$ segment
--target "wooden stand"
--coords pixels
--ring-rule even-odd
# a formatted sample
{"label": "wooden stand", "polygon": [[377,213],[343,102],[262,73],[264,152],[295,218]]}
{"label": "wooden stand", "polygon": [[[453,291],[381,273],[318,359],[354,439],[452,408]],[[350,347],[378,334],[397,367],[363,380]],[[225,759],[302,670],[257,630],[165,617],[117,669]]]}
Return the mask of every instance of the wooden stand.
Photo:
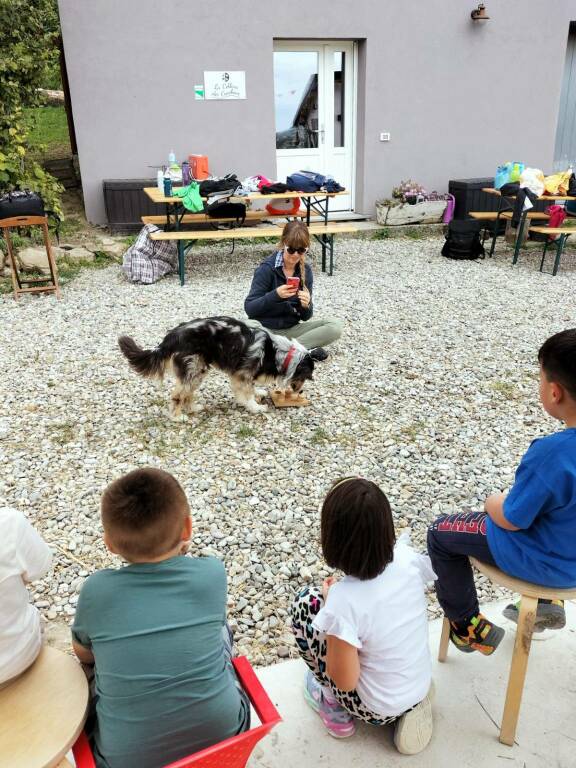
{"label": "wooden stand", "polygon": [[300,393],[296,394],[288,390],[275,390],[270,393],[271,400],[277,408],[290,407],[302,407],[310,405],[310,401]]}
{"label": "wooden stand", "polygon": [[[6,240],[12,273],[12,280],[15,300],[18,300],[20,294],[47,292],[54,292],[59,300],[60,296],[56,264],[50,246],[47,220],[46,216],[20,216],[0,220],[0,227],[3,231]],[[25,279],[20,276],[10,236],[10,228],[21,227],[24,226],[39,226],[43,228],[44,244],[46,249],[50,275],[42,278]]]}

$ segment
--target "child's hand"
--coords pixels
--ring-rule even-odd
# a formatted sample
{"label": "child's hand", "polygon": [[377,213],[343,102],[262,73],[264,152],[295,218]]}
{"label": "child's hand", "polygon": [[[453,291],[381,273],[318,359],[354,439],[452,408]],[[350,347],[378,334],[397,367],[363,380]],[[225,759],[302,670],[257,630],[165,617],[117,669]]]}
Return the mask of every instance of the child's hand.
{"label": "child's hand", "polygon": [[328,592],[332,585],[334,584],[339,580],[335,577],[332,576],[324,579],[322,586],[322,594],[325,602],[327,600]]}

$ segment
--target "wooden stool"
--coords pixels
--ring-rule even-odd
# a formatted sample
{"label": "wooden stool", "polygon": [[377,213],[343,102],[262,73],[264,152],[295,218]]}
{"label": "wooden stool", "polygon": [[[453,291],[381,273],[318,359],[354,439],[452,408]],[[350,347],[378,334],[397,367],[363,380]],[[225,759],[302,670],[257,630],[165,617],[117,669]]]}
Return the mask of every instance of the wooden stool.
{"label": "wooden stool", "polygon": [[[12,273],[12,280],[15,300],[18,300],[20,294],[46,292],[55,292],[57,298],[60,299],[60,291],[58,282],[57,269],[51,250],[48,231],[47,216],[20,216],[0,220],[0,228],[4,231]],[[47,254],[50,276],[31,279],[23,279],[20,275],[12,245],[10,234],[10,228],[23,226],[41,226],[43,230],[44,242]]]}
{"label": "wooden stool", "polygon": [[[520,708],[537,607],[538,599],[569,600],[576,598],[576,589],[560,589],[544,587],[509,576],[494,566],[470,558],[471,564],[492,582],[521,595],[521,603],[516,634],[499,739],[502,744],[513,746]],[[438,657],[439,662],[445,662],[449,644],[450,624],[448,619],[444,617]]]}
{"label": "wooden stool", "polygon": [[80,665],[71,656],[50,647],[44,647],[34,664],[23,674],[0,691],[0,765],[12,768],[49,768],[67,766],[64,757],[81,733],[86,718],[89,694],[88,683]]}

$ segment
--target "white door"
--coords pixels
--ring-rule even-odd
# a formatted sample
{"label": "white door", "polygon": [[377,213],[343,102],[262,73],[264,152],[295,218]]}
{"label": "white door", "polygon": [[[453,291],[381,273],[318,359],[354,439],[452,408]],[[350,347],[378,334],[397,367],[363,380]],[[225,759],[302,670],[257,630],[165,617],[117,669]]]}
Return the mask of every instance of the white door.
{"label": "white door", "polygon": [[310,170],[334,177],[349,193],[330,200],[330,211],[353,209],[355,75],[355,50],[353,42],[309,43],[277,42],[274,47],[274,67],[277,177],[282,182],[286,176],[299,170]]}

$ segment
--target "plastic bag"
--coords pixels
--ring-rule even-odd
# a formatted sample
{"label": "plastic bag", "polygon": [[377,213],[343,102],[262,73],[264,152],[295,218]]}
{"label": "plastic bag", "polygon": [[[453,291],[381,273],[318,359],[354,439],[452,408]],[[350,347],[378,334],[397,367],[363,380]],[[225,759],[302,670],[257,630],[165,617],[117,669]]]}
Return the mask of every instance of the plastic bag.
{"label": "plastic bag", "polygon": [[572,174],[571,168],[564,172],[558,173],[545,177],[544,182],[545,192],[550,195],[567,195],[570,182],[570,178]]}
{"label": "plastic bag", "polygon": [[521,188],[527,188],[539,197],[544,193],[544,177],[543,173],[540,169],[530,168],[525,168],[520,177],[519,183]]}
{"label": "plastic bag", "polygon": [[525,168],[525,164],[516,161],[512,162],[507,162],[497,167],[494,184],[495,189],[500,189],[505,184],[519,181],[521,175]]}

